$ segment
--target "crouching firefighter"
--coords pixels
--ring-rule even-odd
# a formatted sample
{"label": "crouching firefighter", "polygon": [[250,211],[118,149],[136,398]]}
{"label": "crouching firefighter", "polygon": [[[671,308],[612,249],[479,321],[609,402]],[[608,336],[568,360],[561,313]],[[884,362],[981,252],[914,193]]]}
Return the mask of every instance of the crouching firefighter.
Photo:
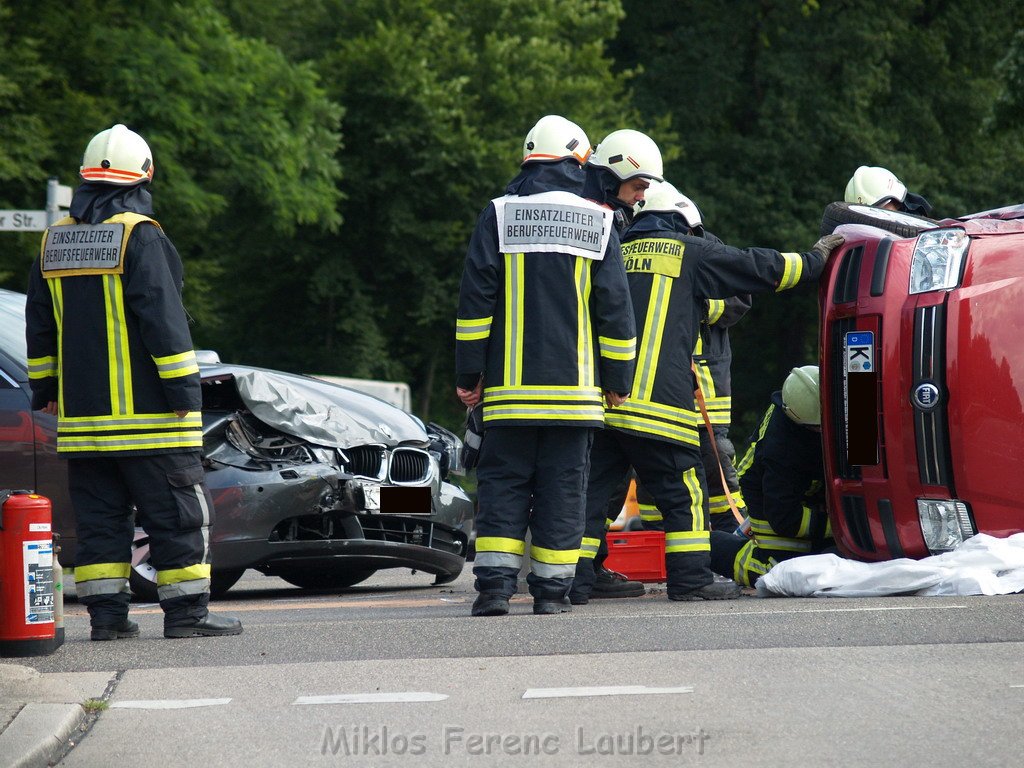
{"label": "crouching firefighter", "polygon": [[199,372],[182,301],[182,263],[175,248],[153,217],[149,186],[154,170],[151,151],[142,137],[119,124],[94,136],[87,146],[80,171],[83,182],[73,195],[69,216],[49,227],[43,235],[41,253],[30,274],[26,312],[28,360],[34,407],[57,416],[57,452],[68,461],[69,490],[78,534],[75,576],[78,598],[89,610],[92,641],[137,637],[139,626],[128,618],[130,560],[137,515],[150,540],[151,564],[156,568],[165,637],[232,635],[243,631],[237,619],[209,614],[210,565],[209,532],[213,510],[199,458],[202,445],[201,398]]}
{"label": "crouching firefighter", "polygon": [[750,587],[777,563],[801,555],[821,553],[834,545],[824,503],[824,479],[820,425],[819,373],[817,366],[809,365],[793,369],[785,381],[782,390],[775,393],[750,446],[739,465],[740,482],[749,515],[750,538],[712,530],[712,567],[715,572]]}
{"label": "crouching firefighter", "polygon": [[[711,557],[706,486],[700,452],[691,359],[702,314],[704,299],[773,290],[781,291],[818,277],[831,250],[845,240],[836,234],[821,239],[806,253],[785,253],[765,248],[740,249],[692,235],[690,226],[681,212],[682,196],[669,182],[653,183],[646,193],[646,200],[623,239],[622,249],[638,331],[636,370],[629,400],[605,413],[605,428],[596,434],[590,462],[585,541],[604,535],[606,500],[629,466],[634,466],[641,486],[651,495],[663,517],[666,551],[667,591],[670,600],[727,599],[739,596],[740,588],[735,584],[715,581],[710,566]],[[586,599],[594,579],[592,566],[581,558],[572,590]]]}
{"label": "crouching firefighter", "polygon": [[456,331],[456,394],[470,408],[482,399],[484,431],[477,468],[478,492],[475,586],[479,594],[471,610],[474,616],[506,615],[526,552],[526,532],[531,533],[529,587],[537,615],[571,611],[566,595],[572,583],[583,532],[583,497],[593,432],[604,424],[604,402],[621,403],[629,390],[635,353],[635,328],[618,238],[612,226],[612,212],[580,197],[591,144],[581,128],[561,116],[543,116],[526,137],[521,173],[507,185],[506,196],[493,200],[480,215],[468,249],[462,280]]}

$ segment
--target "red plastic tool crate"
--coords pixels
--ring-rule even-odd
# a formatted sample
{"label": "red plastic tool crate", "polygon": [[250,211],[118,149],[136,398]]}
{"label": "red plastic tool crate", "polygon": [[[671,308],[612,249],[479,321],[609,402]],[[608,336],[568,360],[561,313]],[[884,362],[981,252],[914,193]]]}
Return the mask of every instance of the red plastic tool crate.
{"label": "red plastic tool crate", "polygon": [[615,531],[606,533],[609,553],[604,565],[608,568],[623,574],[632,580],[644,582],[666,582],[665,557],[665,533],[660,531]]}

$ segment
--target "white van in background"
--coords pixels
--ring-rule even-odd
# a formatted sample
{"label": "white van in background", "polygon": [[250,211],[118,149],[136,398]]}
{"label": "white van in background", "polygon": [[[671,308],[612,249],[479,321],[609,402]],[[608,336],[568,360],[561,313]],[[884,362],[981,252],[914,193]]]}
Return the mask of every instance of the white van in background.
{"label": "white van in background", "polygon": [[308,374],[313,377],[327,382],[332,383],[376,397],[406,412],[411,414],[411,387],[406,383],[344,377],[328,375]]}

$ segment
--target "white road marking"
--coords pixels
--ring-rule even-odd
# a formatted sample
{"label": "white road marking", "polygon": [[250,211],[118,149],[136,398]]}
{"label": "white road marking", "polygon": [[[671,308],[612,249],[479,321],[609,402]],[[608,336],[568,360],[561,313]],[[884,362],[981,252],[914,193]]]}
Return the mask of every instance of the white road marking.
{"label": "white road marking", "polygon": [[[769,616],[787,614],[799,614],[853,612],[905,611],[918,610],[932,610],[965,609],[969,607],[965,605],[954,605],[950,606],[904,606],[882,607],[803,609],[768,611],[732,611],[701,614],[705,616],[717,618],[747,615],[765,615]],[[572,618],[608,620],[636,619],[636,614],[606,615],[591,615],[581,612],[576,614],[572,614]],[[646,615],[658,618],[680,618],[680,613],[656,613]]]}
{"label": "white road marking", "polygon": [[684,686],[665,688],[656,688],[645,686],[597,686],[593,687],[577,687],[529,689],[523,694],[522,699],[547,698],[582,697],[625,695],[651,695],[693,693],[694,688],[690,686]]}
{"label": "white road marking", "polygon": [[1016,684],[1008,686],[1011,688],[1024,688],[1024,684]]}
{"label": "white road marking", "polygon": [[448,695],[429,692],[395,692],[391,693],[365,693],[310,696],[300,696],[291,703],[295,705],[338,704],[369,703],[410,702],[426,702],[441,701],[447,699]]}
{"label": "white road marking", "polygon": [[110,705],[111,708],[141,709],[178,709],[226,705],[233,699],[229,698],[213,698],[208,699],[162,700],[138,700],[117,702]]}

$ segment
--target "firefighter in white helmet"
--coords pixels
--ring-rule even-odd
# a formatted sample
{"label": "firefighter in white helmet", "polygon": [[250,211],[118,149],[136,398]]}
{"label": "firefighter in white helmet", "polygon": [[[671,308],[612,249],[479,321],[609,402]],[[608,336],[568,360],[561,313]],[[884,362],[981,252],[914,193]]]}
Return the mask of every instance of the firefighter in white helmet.
{"label": "firefighter in white helmet", "polygon": [[[582,537],[585,470],[594,432],[604,424],[604,402],[621,403],[629,391],[635,356],[635,327],[618,237],[613,228],[611,211],[581,197],[590,144],[582,128],[558,115],[542,117],[525,138],[521,171],[508,185],[504,196],[491,201],[480,215],[464,263],[456,327],[456,394],[467,407],[482,403],[484,433],[477,464],[478,496],[474,616],[506,615],[524,558],[530,558],[528,582],[535,614],[556,614],[572,610],[566,596],[572,583]],[[529,529],[532,543],[527,553],[526,534]]]}
{"label": "firefighter in white helmet", "polygon": [[741,486],[748,511],[749,531],[746,535],[712,532],[712,568],[718,573],[750,587],[777,562],[801,555],[820,553],[834,546],[825,506],[821,432],[820,427],[821,413],[818,366],[807,365],[792,369],[781,390],[775,393],[746,454],[738,465]]}
{"label": "firefighter in white helmet", "polygon": [[[666,205],[643,206],[624,235],[622,249],[633,308],[638,323],[637,364],[629,400],[605,413],[605,428],[595,435],[587,491],[587,528],[581,548],[598,547],[604,534],[606,504],[612,490],[631,465],[635,469],[642,487],[651,495],[663,517],[666,546],[667,597],[671,600],[731,599],[740,594],[737,585],[715,581],[710,565],[709,511],[698,429],[701,419],[694,405],[694,379],[688,374],[706,299],[755,292],[781,291],[818,278],[832,249],[845,242],[838,234],[822,238],[804,253],[782,252],[767,248],[736,248],[692,234],[692,227],[680,205],[682,195],[668,182],[654,182],[649,191],[649,201],[665,199]],[[580,556],[571,598],[579,602],[588,601],[594,580],[593,560]]]}
{"label": "firefighter in white helmet", "polygon": [[661,152],[656,143],[644,133],[629,128],[611,132],[596,148],[585,168],[587,177],[583,196],[613,210],[620,235],[632,219],[634,207],[643,200],[646,192],[652,181],[663,181],[663,164]]}
{"label": "firefighter in white helmet", "polygon": [[75,575],[78,598],[89,609],[92,641],[137,637],[139,626],[129,619],[128,581],[136,516],[149,537],[152,564],[156,570],[166,638],[240,634],[239,620],[208,613],[210,578],[209,533],[213,508],[199,457],[203,442],[199,372],[182,300],[182,264],[177,251],[153,215],[149,184],[154,174],[153,157],[146,140],[120,123],[97,134],[87,145],[79,171],[83,182],[74,193],[69,214],[45,231],[40,255],[31,270],[26,311],[29,373],[34,407],[57,416],[57,452],[68,461],[69,488],[78,534]]}
{"label": "firefighter in white helmet", "polygon": [[890,171],[882,167],[860,166],[850,179],[846,187],[844,198],[847,203],[867,205],[926,217],[930,215],[932,207],[924,197],[907,191],[907,187]]}

